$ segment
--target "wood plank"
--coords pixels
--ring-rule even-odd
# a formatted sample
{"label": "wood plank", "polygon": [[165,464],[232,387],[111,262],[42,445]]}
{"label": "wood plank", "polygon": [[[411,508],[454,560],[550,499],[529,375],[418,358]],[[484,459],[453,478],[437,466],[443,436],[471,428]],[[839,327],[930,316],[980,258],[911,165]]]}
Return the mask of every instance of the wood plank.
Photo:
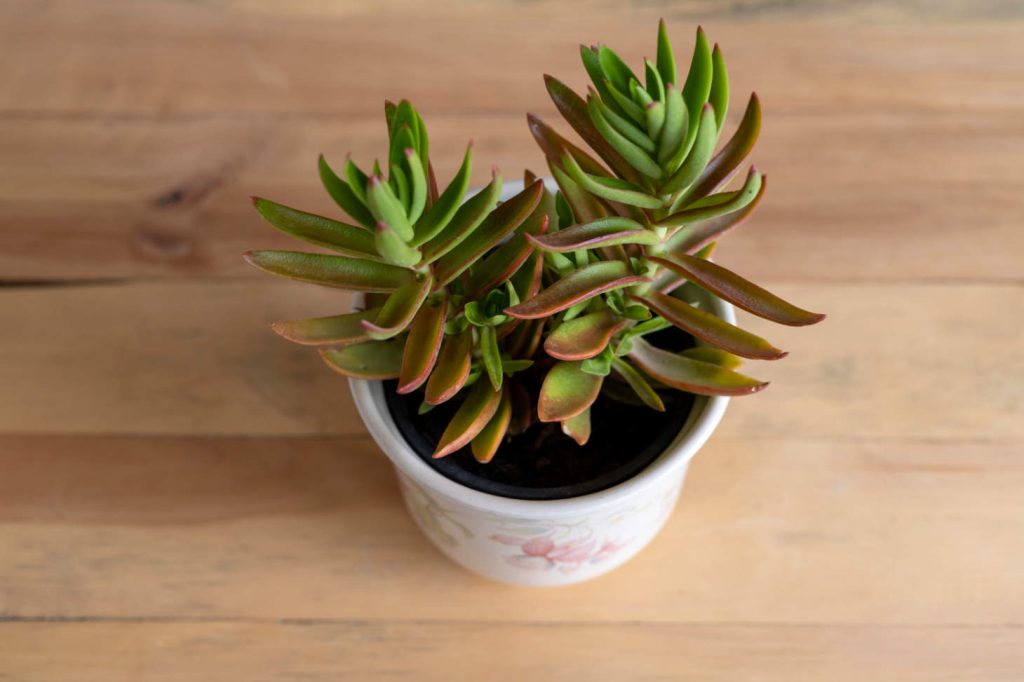
{"label": "wood plank", "polygon": [[866,679],[897,679],[903,682],[969,681],[1016,682],[1024,673],[1019,651],[1024,644],[1020,630],[1005,628],[956,629],[813,626],[786,629],[768,625],[732,626],[626,624],[622,626],[571,624],[556,627],[491,623],[463,624],[339,623],[326,624],[270,623],[0,623],[0,675],[27,682],[59,679],[69,682],[119,682],[133,680],[358,680],[397,679],[421,682],[476,679],[482,672],[491,680],[722,680],[757,680],[761,682],[859,682]]}
{"label": "wood plank", "polygon": [[696,457],[681,504],[661,535],[647,550],[619,571],[588,584],[531,594],[480,579],[453,566],[423,539],[402,507],[389,466],[368,438],[230,438],[2,436],[0,442],[0,613],[9,618],[264,619],[416,620],[613,623],[635,622],[993,626],[1024,626],[1024,599],[1016,566],[1024,549],[1021,443],[850,441],[762,437],[741,439],[721,433]]}
{"label": "wood plank", "polygon": [[[7,289],[0,292],[0,313],[18,323],[0,334],[0,383],[9,397],[0,413],[0,432],[183,434],[363,434],[343,380],[325,368],[313,350],[283,341],[266,328],[271,320],[330,314],[347,308],[347,294],[267,277],[256,282],[147,282],[125,285]],[[775,383],[758,396],[734,400],[723,426],[726,433],[754,436],[1024,439],[1024,360],[1019,352],[1024,335],[1024,297],[1019,286],[875,285],[828,284],[815,287],[780,284],[772,288],[810,308],[828,311],[832,318],[812,328],[793,329],[749,319],[749,326],[792,353],[779,363],[749,363],[749,373]]]}
{"label": "wood plank", "polygon": [[[257,194],[328,215],[338,214],[316,178],[315,161],[321,151],[340,164],[348,150],[364,163],[380,154],[386,137],[376,114],[354,118],[210,118],[154,121],[146,119],[0,119],[0,178],[0,279],[39,281],[146,277],[261,276],[243,263],[238,254],[252,247],[302,248],[265,224],[252,209],[248,195]],[[753,278],[798,281],[1021,280],[1020,264],[1024,259],[1024,232],[1017,228],[1024,213],[1024,172],[1015,160],[1024,156],[1024,116],[880,112],[813,115],[779,113],[777,96],[767,95],[767,125],[755,161],[770,177],[771,191],[755,219],[725,240],[720,256]],[[468,116],[431,117],[435,159],[442,179],[455,172],[468,138],[474,138],[479,182],[497,162],[507,178],[519,177],[524,167],[545,171],[521,115]]]}
{"label": "wood plank", "polygon": [[[375,114],[384,97],[411,96],[429,112],[518,111],[545,103],[539,75],[548,71],[581,81],[576,43],[606,42],[634,61],[652,53],[655,20],[665,14],[684,55],[695,24],[702,21],[725,49],[740,93],[755,86],[790,111],[853,109],[863,112],[928,109],[983,111],[1024,105],[1020,84],[1024,47],[1017,38],[1024,9],[1007,2],[885,3],[745,3],[738,5],[704,2],[590,3],[583,11],[576,2],[480,3],[446,0],[425,5],[414,1],[273,3],[269,2],[162,2],[38,3],[23,0],[3,4],[3,58],[0,62],[0,110],[59,113],[128,112],[146,114],[267,111]],[[37,77],[39,63],[48,65],[45,82]],[[975,20],[986,15],[997,20],[986,23]],[[975,21],[959,20],[970,12]],[[430,27],[418,33],[410,27]]]}

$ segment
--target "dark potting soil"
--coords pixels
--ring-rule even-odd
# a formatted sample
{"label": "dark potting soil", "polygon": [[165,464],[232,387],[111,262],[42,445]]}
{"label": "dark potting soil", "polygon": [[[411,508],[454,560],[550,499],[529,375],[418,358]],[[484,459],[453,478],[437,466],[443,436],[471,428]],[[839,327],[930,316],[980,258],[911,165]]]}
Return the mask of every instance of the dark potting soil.
{"label": "dark potting soil", "polygon": [[[444,458],[434,459],[432,454],[445,428],[461,402],[455,399],[419,416],[418,409],[422,401],[422,390],[400,396],[396,391],[397,381],[383,383],[386,402],[399,430],[412,448],[423,460],[444,476],[476,490],[517,499],[548,500],[579,496],[609,488],[633,477],[653,462],[675,438],[692,410],[694,396],[680,391],[660,391],[666,412],[658,412],[643,405],[615,400],[603,393],[591,407],[592,432],[588,444],[581,446],[561,431],[560,424],[535,423],[522,433],[506,439],[491,462],[483,464],[476,461],[468,446]],[[672,329],[648,337],[662,347],[677,350],[692,346],[692,340]],[[617,379],[614,374],[605,380],[611,383]],[[535,397],[537,385],[529,392]],[[531,380],[517,375],[520,380]]]}

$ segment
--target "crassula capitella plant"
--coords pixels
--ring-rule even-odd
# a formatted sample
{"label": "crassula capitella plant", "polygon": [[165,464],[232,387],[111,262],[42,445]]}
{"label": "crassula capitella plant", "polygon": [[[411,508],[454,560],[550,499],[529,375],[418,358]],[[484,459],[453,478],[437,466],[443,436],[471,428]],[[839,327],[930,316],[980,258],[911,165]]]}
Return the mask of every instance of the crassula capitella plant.
{"label": "crassula capitella plant", "polygon": [[[743,358],[774,360],[786,355],[767,341],[698,308],[691,289],[700,288],[758,316],[786,325],[803,326],[821,321],[825,316],[801,309],[708,259],[718,237],[748,217],[765,194],[765,178],[751,165],[739,189],[725,189],[750,152],[760,131],[761,113],[757,95],[752,95],[734,136],[716,152],[729,104],[728,77],[720,48],[710,47],[702,29],[698,29],[693,56],[685,76],[678,70],[665,25],[660,22],[655,62],[645,60],[641,78],[608,46],[581,47],[582,64],[593,83],[585,100],[551,75],[544,80],[558,111],[601,161],[566,140],[533,114],[527,119],[559,188],[557,203],[560,222],[545,234],[527,237],[545,256],[544,289],[536,296],[505,311],[515,318],[549,320],[543,350],[558,360],[545,379],[539,402],[539,419],[567,423],[584,419],[608,374],[619,375],[651,409],[664,410],[658,390],[668,388],[706,395],[742,395],[759,391],[767,384],[734,371]],[[674,325],[706,344],[677,353],[657,347],[643,337]]]}
{"label": "crassula capitella plant", "polygon": [[[319,171],[323,185],[351,222],[311,214],[256,197],[253,202],[261,215],[279,230],[333,252],[251,251],[247,261],[275,275],[364,293],[365,306],[356,312],[273,324],[276,333],[298,343],[318,346],[326,364],[348,377],[397,380],[399,393],[423,392],[422,413],[451,400],[458,404],[433,454],[440,458],[469,446],[477,461],[490,462],[506,438],[521,434],[537,422],[554,423],[581,445],[590,438],[590,408],[601,393],[665,410],[661,394],[672,389],[713,396],[755,393],[767,384],[735,372],[741,358],[776,359],[786,355],[771,344],[700,309],[690,295],[696,286],[755,314],[785,324],[806,326],[824,318],[794,306],[707,259],[716,238],[748,216],[764,194],[765,178],[752,168],[740,189],[721,192],[751,150],[760,126],[760,108],[754,96],[733,138],[715,154],[729,99],[724,61],[699,30],[690,70],[680,83],[664,24],[660,25],[656,63],[645,62],[643,82],[608,47],[582,48],[583,63],[595,86],[585,100],[554,78],[546,77],[548,90],[561,114],[602,161],[598,161],[531,114],[528,120],[559,189],[553,195],[528,171],[521,192],[500,203],[501,180],[496,173],[484,189],[466,199],[472,164],[471,147],[451,183],[439,191],[429,154],[428,134],[422,118],[408,102],[384,105],[390,146],[384,168],[377,161],[368,174],[348,159],[340,176],[320,156]],[[645,336],[675,326],[705,343],[676,353],[656,346]]]}

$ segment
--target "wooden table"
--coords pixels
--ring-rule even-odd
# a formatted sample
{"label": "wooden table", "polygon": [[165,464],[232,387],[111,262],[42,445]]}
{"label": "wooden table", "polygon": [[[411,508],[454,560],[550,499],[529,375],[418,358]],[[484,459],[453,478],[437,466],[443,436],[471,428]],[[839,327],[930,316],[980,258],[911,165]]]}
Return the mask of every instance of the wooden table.
{"label": "wooden table", "polygon": [[[995,0],[928,2],[530,2],[261,0],[98,2],[8,0],[0,6],[0,280],[0,582],[0,680],[759,680],[1024,680],[1024,6]],[[511,177],[543,165],[523,122],[525,109],[555,119],[539,76],[547,70],[582,86],[576,42],[607,40],[632,60],[651,53],[656,16],[665,14],[684,53],[698,20],[724,45],[738,95],[757,87],[767,119],[756,160],[773,180],[759,217],[721,247],[719,259],[832,316],[817,328],[764,330],[792,356],[758,372],[775,382],[762,396],[734,401],[720,430],[694,461],[683,501],[659,539],[624,569],[590,584],[554,591],[526,591],[485,582],[451,565],[426,543],[401,507],[389,465],[359,424],[345,386],[310,352],[276,339],[265,323],[283,316],[328,314],[347,304],[336,292],[273,281],[242,264],[243,249],[286,245],[252,211],[245,197],[256,193],[315,210],[331,210],[314,173],[317,152],[368,159],[384,150],[381,100],[409,96],[427,116],[439,173],[450,176],[469,137],[478,151],[477,181],[494,161]]]}

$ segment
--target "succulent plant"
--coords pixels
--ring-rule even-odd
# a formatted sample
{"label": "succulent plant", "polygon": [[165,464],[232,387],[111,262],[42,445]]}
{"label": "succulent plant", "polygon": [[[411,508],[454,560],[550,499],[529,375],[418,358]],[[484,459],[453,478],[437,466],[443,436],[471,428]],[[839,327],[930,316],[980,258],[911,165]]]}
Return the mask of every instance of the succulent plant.
{"label": "succulent plant", "polygon": [[[585,100],[552,76],[545,76],[547,89],[559,112],[601,161],[565,139],[536,116],[528,115],[529,126],[559,187],[557,204],[560,222],[545,234],[527,237],[545,256],[545,288],[531,299],[510,307],[504,312],[519,319],[549,320],[543,349],[559,361],[547,372],[538,399],[538,416],[541,421],[559,422],[570,436],[588,432],[588,412],[609,374],[630,386],[641,401],[657,410],[665,409],[657,391],[668,388],[708,395],[742,395],[759,391],[768,384],[736,372],[741,357],[774,361],[786,354],[762,338],[718,318],[697,305],[691,288],[698,287],[758,316],[787,325],[809,325],[825,317],[797,307],[708,259],[716,239],[748,217],[765,194],[765,178],[752,166],[738,190],[723,190],[754,146],[761,124],[759,99],[752,94],[737,131],[716,154],[729,103],[728,77],[720,48],[711,46],[700,28],[685,80],[678,70],[664,22],[660,22],[655,62],[644,60],[642,81],[611,48],[580,46],[583,64],[593,83]],[[660,349],[644,337],[673,325],[707,344],[678,353]]]}
{"label": "succulent plant", "polygon": [[[699,307],[698,289],[767,319],[794,326],[814,324],[825,317],[796,307],[708,259],[717,238],[749,216],[765,194],[765,178],[751,166],[740,189],[724,190],[756,142],[761,120],[759,101],[752,95],[735,135],[715,154],[728,107],[729,85],[721,50],[710,47],[701,29],[686,78],[681,82],[663,21],[659,27],[656,62],[645,61],[643,82],[609,47],[581,47],[581,56],[594,85],[585,100],[553,77],[546,76],[547,89],[561,114],[601,161],[574,145],[534,115],[527,118],[559,189],[554,195],[528,170],[522,191],[500,204],[501,181],[495,172],[487,187],[466,199],[472,164],[471,146],[453,180],[439,192],[430,159],[427,130],[421,117],[408,101],[384,106],[390,143],[385,176],[377,162],[369,174],[347,159],[342,178],[320,156],[318,172],[328,193],[353,222],[311,214],[258,198],[253,201],[264,218],[283,232],[336,253],[252,251],[246,260],[272,274],[365,293],[365,309],[334,316],[274,323],[274,331],[293,342],[317,346],[328,365],[349,378],[397,379],[399,394],[423,389],[422,413],[453,399],[458,404],[432,454],[440,458],[469,446],[477,460],[488,463],[508,436],[521,434],[537,422],[553,424],[582,445],[591,437],[590,407],[602,393],[663,410],[666,390],[711,395],[742,395],[760,391],[766,383],[736,372],[742,358],[774,360],[786,354],[764,339],[724,321]],[[676,326],[704,344],[676,352],[659,347],[650,335]]]}
{"label": "succulent plant", "polygon": [[[336,254],[265,250],[247,252],[246,260],[264,271],[292,279],[365,293],[365,310],[331,316],[274,323],[273,330],[293,342],[317,346],[327,364],[345,376],[367,379],[398,379],[398,391],[405,394],[425,387],[424,410],[449,400],[474,383],[438,449],[440,456],[471,442],[478,459],[490,460],[504,436],[511,402],[502,387],[503,377],[529,367],[531,360],[509,356],[508,348],[531,348],[516,336],[517,347],[505,341],[521,322],[502,311],[537,292],[541,261],[526,237],[543,234],[548,223],[542,182],[533,180],[523,191],[498,205],[502,183],[495,171],[486,188],[466,199],[472,166],[472,146],[468,147],[459,171],[443,191],[439,191],[429,157],[428,134],[422,118],[408,101],[384,106],[390,140],[385,178],[378,162],[369,175],[348,158],[342,179],[320,156],[319,174],[326,191],[354,222],[349,223],[291,208],[262,198],[253,198],[256,209],[270,224],[285,233],[332,251]],[[494,421],[487,431],[478,427],[485,421]]]}

